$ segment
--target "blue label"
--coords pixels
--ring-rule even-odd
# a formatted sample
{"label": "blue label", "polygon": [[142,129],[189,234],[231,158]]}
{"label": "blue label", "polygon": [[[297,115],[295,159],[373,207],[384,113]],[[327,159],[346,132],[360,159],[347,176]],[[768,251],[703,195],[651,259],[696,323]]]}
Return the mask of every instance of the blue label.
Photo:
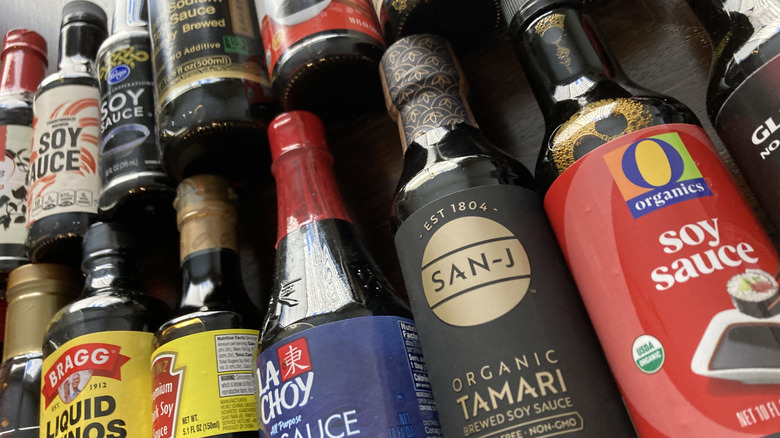
{"label": "blue label", "polygon": [[329,437],[364,436],[369,437],[411,438],[440,437],[441,431],[414,323],[410,320],[391,316],[375,316],[338,321],[309,329],[288,338],[264,350],[258,358],[258,379],[260,386],[259,411],[261,424],[260,438]]}
{"label": "blue label", "polygon": [[111,69],[107,77],[107,82],[113,85],[121,82],[127,78],[132,70],[127,65],[121,64]]}

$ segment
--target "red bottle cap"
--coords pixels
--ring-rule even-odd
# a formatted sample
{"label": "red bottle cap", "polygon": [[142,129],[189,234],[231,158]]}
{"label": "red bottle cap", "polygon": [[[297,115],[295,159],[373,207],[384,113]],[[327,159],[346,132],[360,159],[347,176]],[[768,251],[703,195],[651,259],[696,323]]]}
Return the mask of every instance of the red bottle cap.
{"label": "red bottle cap", "polygon": [[0,61],[3,65],[2,83],[0,85],[0,90],[6,90],[23,89],[33,93],[45,76],[48,63],[47,58],[47,47],[46,40],[37,32],[27,29],[15,29],[8,32],[3,39],[3,48],[0,54]]}
{"label": "red bottle cap", "polygon": [[327,146],[324,126],[318,117],[312,113],[304,111],[293,111],[280,114],[271,123],[268,129],[268,134],[273,162],[272,171],[277,183],[278,219],[278,239],[280,240],[289,233],[307,224],[323,219],[340,219],[350,221],[343,203],[333,171],[333,159]]}

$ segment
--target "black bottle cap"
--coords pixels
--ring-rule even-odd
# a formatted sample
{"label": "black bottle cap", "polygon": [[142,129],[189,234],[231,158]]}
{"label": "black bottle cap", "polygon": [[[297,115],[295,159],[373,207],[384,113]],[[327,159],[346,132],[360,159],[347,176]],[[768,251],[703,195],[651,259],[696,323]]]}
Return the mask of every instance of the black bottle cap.
{"label": "black bottle cap", "polygon": [[62,19],[61,26],[75,22],[86,22],[97,26],[107,31],[107,16],[104,10],[98,5],[90,1],[84,0],[75,0],[64,5],[62,12]]}
{"label": "black bottle cap", "polygon": [[542,13],[548,10],[558,8],[581,8],[586,4],[591,2],[588,0],[501,0],[501,5],[502,13],[507,24],[510,28],[515,18],[520,25],[530,20],[534,19]]}
{"label": "black bottle cap", "polygon": [[88,229],[84,237],[82,245],[84,262],[97,256],[115,254],[126,254],[135,250],[135,242],[132,235],[124,225],[116,222],[97,222]]}

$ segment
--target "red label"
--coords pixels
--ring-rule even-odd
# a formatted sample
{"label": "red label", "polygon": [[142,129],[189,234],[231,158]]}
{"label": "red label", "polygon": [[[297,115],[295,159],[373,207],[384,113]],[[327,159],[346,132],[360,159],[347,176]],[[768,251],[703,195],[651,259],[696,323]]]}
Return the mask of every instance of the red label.
{"label": "red label", "polygon": [[157,357],[152,364],[153,387],[152,392],[152,407],[153,437],[158,438],[164,438],[173,437],[176,429],[176,422],[179,402],[181,381],[184,371],[183,367],[174,371],[175,354],[164,354]]}
{"label": "red label", "polygon": [[298,10],[291,10],[289,2],[271,1],[266,15],[262,21],[262,37],[266,54],[268,68],[273,80],[275,65],[285,51],[296,43],[308,37],[321,32],[339,29],[355,31],[365,34],[376,40],[380,45],[384,45],[379,25],[371,4],[368,0],[326,0],[317,2],[306,2],[306,5],[315,4]]}
{"label": "red label", "polygon": [[277,354],[280,367],[280,371],[283,382],[292,379],[301,374],[312,371],[311,361],[306,338],[301,338],[277,349]]}
{"label": "red label", "polygon": [[642,129],[603,145],[576,162],[555,181],[545,198],[545,207],[641,436],[761,436],[780,431],[780,340],[780,323],[777,281],[778,255],[700,126],[671,124]]}
{"label": "red label", "polygon": [[48,372],[45,376],[42,389],[42,393],[45,398],[47,407],[57,395],[64,383],[77,387],[84,385],[79,382],[70,382],[69,378],[83,371],[87,371],[90,375],[101,376],[121,381],[121,368],[123,364],[130,360],[130,357],[119,354],[121,347],[113,344],[99,343],[88,343],[72,347],[60,356],[58,360],[50,367]]}

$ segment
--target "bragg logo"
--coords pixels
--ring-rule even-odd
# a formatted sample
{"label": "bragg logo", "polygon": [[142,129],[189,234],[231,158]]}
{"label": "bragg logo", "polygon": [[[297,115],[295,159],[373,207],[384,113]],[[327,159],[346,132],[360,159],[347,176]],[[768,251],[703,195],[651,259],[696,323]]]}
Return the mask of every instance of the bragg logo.
{"label": "bragg logo", "polygon": [[712,195],[711,191],[678,134],[673,132],[644,138],[606,154],[604,159],[632,215],[635,219],[668,206],[687,200]]}
{"label": "bragg logo", "polygon": [[131,358],[120,354],[121,346],[103,343],[89,343],[75,346],[64,352],[46,372],[42,388],[42,393],[46,401],[45,406],[46,408],[58,394],[64,403],[70,403],[81,391],[92,376],[101,376],[114,379],[121,380],[121,367]]}
{"label": "bragg logo", "polygon": [[444,225],[433,235],[424,252],[421,270],[423,288],[427,302],[436,316],[446,323],[457,326],[472,326],[486,323],[501,317],[519,304],[529,289],[531,273],[529,260],[525,249],[512,232],[499,223],[483,217],[462,217],[454,220]]}

